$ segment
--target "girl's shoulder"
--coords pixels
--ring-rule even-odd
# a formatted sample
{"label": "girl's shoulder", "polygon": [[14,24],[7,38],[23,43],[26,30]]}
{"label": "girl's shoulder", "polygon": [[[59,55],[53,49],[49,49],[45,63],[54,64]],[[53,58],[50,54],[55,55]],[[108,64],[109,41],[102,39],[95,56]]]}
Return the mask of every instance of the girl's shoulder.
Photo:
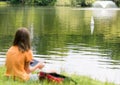
{"label": "girl's shoulder", "polygon": [[8,50],[8,52],[18,51],[18,47],[16,46],[11,46]]}
{"label": "girl's shoulder", "polygon": [[19,49],[18,48],[18,46],[12,46],[8,49],[11,50]]}

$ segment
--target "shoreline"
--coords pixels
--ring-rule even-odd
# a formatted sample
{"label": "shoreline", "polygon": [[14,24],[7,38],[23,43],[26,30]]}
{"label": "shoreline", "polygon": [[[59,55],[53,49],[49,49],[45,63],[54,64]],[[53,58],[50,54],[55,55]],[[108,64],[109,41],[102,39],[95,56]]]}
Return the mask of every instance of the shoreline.
{"label": "shoreline", "polygon": [[[60,73],[66,75],[70,77],[78,83],[78,85],[117,85],[113,83],[112,83],[105,81],[107,82],[104,82],[94,79],[91,78],[86,76],[78,76],[77,74],[73,74],[69,75],[65,73]],[[27,84],[31,85],[35,84],[33,85],[37,85],[42,82],[37,82],[33,81],[29,82],[24,82],[16,81],[16,82],[12,80],[6,80],[4,76],[5,71],[5,67],[4,66],[0,66],[0,76],[1,74],[0,79],[0,85],[4,85],[3,84],[5,85],[9,83],[9,84],[18,85],[29,85]],[[53,83],[49,84],[48,82],[44,82],[42,84],[44,83],[44,85],[49,85],[47,84],[52,85],[53,85]],[[66,83],[65,84],[66,85],[74,85],[68,82]],[[64,82],[63,84],[61,85],[64,85]]]}

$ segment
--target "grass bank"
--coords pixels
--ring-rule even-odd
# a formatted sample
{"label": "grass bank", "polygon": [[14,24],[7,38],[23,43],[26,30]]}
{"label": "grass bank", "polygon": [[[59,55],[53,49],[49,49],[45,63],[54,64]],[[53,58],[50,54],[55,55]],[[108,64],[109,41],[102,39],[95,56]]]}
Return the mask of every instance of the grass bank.
{"label": "grass bank", "polygon": [[6,1],[0,1],[0,6],[4,6],[8,5],[8,2]]}
{"label": "grass bank", "polygon": [[[6,79],[4,75],[5,69],[5,67],[0,67],[0,85],[59,85],[57,84],[49,83],[45,81],[43,82],[36,81],[35,83],[35,81],[33,82],[34,81],[28,82],[23,82],[10,80]],[[97,80],[94,80],[88,77],[75,75],[68,75],[71,77],[79,84],[77,85],[115,85],[115,84],[107,82],[101,82]],[[62,85],[75,85],[71,82],[72,83],[67,82],[63,84],[59,84]]]}

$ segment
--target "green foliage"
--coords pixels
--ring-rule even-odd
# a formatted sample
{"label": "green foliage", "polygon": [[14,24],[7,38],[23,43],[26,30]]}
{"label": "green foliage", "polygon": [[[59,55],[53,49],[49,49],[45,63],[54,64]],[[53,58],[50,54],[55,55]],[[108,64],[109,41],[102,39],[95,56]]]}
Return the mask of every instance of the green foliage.
{"label": "green foliage", "polygon": [[[36,4],[41,6],[45,6],[52,5],[52,6],[58,1],[56,0],[1,0],[4,1],[10,1],[12,5],[13,4]],[[96,0],[68,0],[70,1],[72,6],[78,6],[78,5],[82,7],[88,7],[92,6],[92,3]],[[111,1],[115,2],[118,7],[120,7],[120,0],[113,0]]]}
{"label": "green foliage", "polygon": [[18,0],[11,0],[11,2],[10,0],[11,4],[19,4],[21,2]]}
{"label": "green foliage", "polygon": [[54,2],[55,4],[56,0],[35,0],[35,2],[34,3],[41,6],[54,5]]}
{"label": "green foliage", "polygon": [[[94,0],[73,0],[71,1],[72,5],[74,4],[74,5],[78,6],[78,5],[82,7],[88,7],[92,6],[92,1]],[[74,3],[73,3],[73,2],[74,2]]]}
{"label": "green foliage", "polygon": [[120,0],[113,0],[116,4],[119,8],[120,6]]}
{"label": "green foliage", "polygon": [[11,4],[36,4],[41,6],[54,5],[54,2],[55,4],[56,0],[10,0]]}

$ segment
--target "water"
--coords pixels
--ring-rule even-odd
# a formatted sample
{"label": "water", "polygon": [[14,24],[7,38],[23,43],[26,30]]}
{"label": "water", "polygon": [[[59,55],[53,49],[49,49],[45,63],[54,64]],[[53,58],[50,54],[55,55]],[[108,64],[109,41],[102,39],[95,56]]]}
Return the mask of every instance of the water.
{"label": "water", "polygon": [[31,33],[32,45],[33,53],[35,58],[40,60],[42,61],[46,61],[46,68],[43,70],[50,69],[56,69],[58,72],[65,71],[69,73],[76,73],[80,75],[85,75],[103,81],[108,81],[113,82],[117,84],[120,84],[120,50],[120,28],[119,30],[120,26],[119,24],[120,20],[119,14],[120,16],[120,9],[116,8],[117,9],[106,9],[84,8],[86,9],[82,8],[56,7],[11,7],[7,6],[9,7],[0,7],[0,61],[0,65],[3,65],[5,61],[5,55],[8,49],[12,44],[12,41],[15,33],[17,29],[18,28],[22,26],[28,27]]}

